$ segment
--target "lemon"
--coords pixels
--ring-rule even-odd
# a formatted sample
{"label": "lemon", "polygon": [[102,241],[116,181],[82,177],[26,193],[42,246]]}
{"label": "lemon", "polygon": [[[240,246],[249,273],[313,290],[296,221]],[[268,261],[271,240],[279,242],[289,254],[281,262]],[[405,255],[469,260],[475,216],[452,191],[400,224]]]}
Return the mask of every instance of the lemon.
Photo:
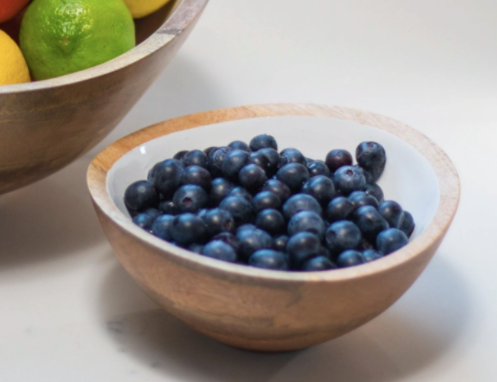
{"label": "lemon", "polygon": [[27,64],[17,44],[4,32],[0,29],[0,86],[4,85],[21,83],[30,82],[30,76]]}
{"label": "lemon", "polygon": [[34,0],[27,10],[21,24],[20,37],[20,46],[33,76],[36,80],[41,80],[65,75],[95,66],[110,60],[126,52],[135,46],[135,33],[133,19],[123,0]]}
{"label": "lemon", "polygon": [[124,0],[130,11],[132,15],[135,19],[144,17],[156,11],[163,6],[171,0]]}

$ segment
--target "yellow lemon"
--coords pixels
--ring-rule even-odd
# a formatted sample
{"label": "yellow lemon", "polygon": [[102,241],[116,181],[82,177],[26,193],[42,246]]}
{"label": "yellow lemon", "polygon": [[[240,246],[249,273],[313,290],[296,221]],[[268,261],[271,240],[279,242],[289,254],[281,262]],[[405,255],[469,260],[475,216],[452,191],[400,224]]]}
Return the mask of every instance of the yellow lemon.
{"label": "yellow lemon", "polygon": [[135,19],[144,17],[156,11],[171,0],[124,0],[130,11],[132,15]]}
{"label": "yellow lemon", "polygon": [[5,85],[29,82],[31,81],[27,64],[17,44],[4,32],[0,29],[0,86]]}

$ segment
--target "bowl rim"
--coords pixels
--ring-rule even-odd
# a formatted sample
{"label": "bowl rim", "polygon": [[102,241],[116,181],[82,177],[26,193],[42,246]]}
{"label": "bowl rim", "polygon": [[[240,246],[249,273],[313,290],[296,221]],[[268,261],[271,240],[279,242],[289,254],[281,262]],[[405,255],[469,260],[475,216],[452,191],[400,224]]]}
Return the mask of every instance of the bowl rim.
{"label": "bowl rim", "polygon": [[[192,114],[164,121],[141,129],[122,138],[110,145],[98,154],[89,165],[87,176],[87,184],[95,207],[115,224],[145,245],[152,246],[156,251],[187,267],[208,269],[212,273],[221,274],[227,277],[245,277],[261,279],[269,281],[312,282],[324,282],[350,280],[375,275],[398,267],[439,243],[448,229],[456,213],[460,196],[460,181],[454,165],[444,151],[422,133],[403,123],[378,114],[342,107],[311,104],[264,104],[214,110]],[[350,121],[380,129],[396,136],[412,146],[426,158],[435,172],[439,185],[439,203],[433,219],[425,229],[406,246],[392,254],[381,259],[359,266],[319,272],[286,272],[262,269],[225,262],[199,255],[173,245],[155,237],[133,224],[130,218],[120,211],[111,199],[107,191],[107,175],[114,163],[131,150],[150,140],[179,131],[235,120],[279,116],[301,116],[322,117]]]}
{"label": "bowl rim", "polygon": [[172,13],[157,30],[144,41],[125,53],[111,60],[99,65],[73,73],[50,79],[25,83],[0,86],[0,95],[7,94],[16,94],[55,88],[78,83],[103,76],[131,65],[152,54],[174,40],[186,29],[193,23],[205,7],[209,0],[180,0]]}

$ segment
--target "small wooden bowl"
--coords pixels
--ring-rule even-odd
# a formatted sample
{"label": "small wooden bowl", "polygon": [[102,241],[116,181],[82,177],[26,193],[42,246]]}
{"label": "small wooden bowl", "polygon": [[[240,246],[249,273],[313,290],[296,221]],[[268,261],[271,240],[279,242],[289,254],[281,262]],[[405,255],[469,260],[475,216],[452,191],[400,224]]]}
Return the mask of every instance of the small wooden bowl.
{"label": "small wooden bowl", "polygon": [[[138,131],[109,146],[94,159],[89,168],[87,180],[95,208],[105,233],[125,269],[155,302],[192,328],[224,343],[242,348],[264,351],[283,351],[303,348],[338,337],[369,321],[393,304],[412,284],[424,269],[441,243],[457,209],[459,197],[459,180],[454,166],[441,149],[419,132],[401,123],[379,115],[343,108],[312,105],[261,105],[204,112],[166,121]],[[284,272],[265,270],[215,260],[178,248],[155,237],[134,225],[126,212],[123,201],[124,189],[133,181],[146,178],[147,171],[158,161],[172,156],[176,151],[226,144],[235,139],[245,140],[264,132],[274,135],[282,148],[290,146],[301,148],[305,155],[315,158],[323,157],[329,149],[342,148],[353,150],[361,141],[374,140],[385,146],[388,158],[387,167],[380,181],[387,198],[397,200],[415,216],[417,227],[409,244],[400,250],[377,261],[350,268],[320,272]]]}
{"label": "small wooden bowl", "polygon": [[170,4],[151,16],[137,21],[137,42],[144,41],[128,52],[111,61],[87,70],[48,80],[18,85],[0,86],[0,194],[19,188],[41,179],[62,168],[88,151],[103,139],[125,116],[174,56],[193,28],[208,0],[172,0]]}

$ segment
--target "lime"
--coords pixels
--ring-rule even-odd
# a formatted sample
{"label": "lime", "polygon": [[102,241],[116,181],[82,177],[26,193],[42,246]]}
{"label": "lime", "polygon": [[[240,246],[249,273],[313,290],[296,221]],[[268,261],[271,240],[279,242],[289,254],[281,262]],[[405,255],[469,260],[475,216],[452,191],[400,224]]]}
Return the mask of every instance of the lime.
{"label": "lime", "polygon": [[126,4],[131,12],[133,18],[141,18],[146,16],[156,11],[171,0],[123,0]]}
{"label": "lime", "polygon": [[30,78],[29,71],[24,58],[17,44],[4,32],[0,29],[0,86],[4,85],[21,83],[30,82]]}
{"label": "lime", "polygon": [[134,23],[131,15],[123,0],[35,0],[30,5],[22,21],[20,35],[20,45],[32,74],[36,81],[60,76],[95,66],[110,60],[135,47],[135,36]]}

